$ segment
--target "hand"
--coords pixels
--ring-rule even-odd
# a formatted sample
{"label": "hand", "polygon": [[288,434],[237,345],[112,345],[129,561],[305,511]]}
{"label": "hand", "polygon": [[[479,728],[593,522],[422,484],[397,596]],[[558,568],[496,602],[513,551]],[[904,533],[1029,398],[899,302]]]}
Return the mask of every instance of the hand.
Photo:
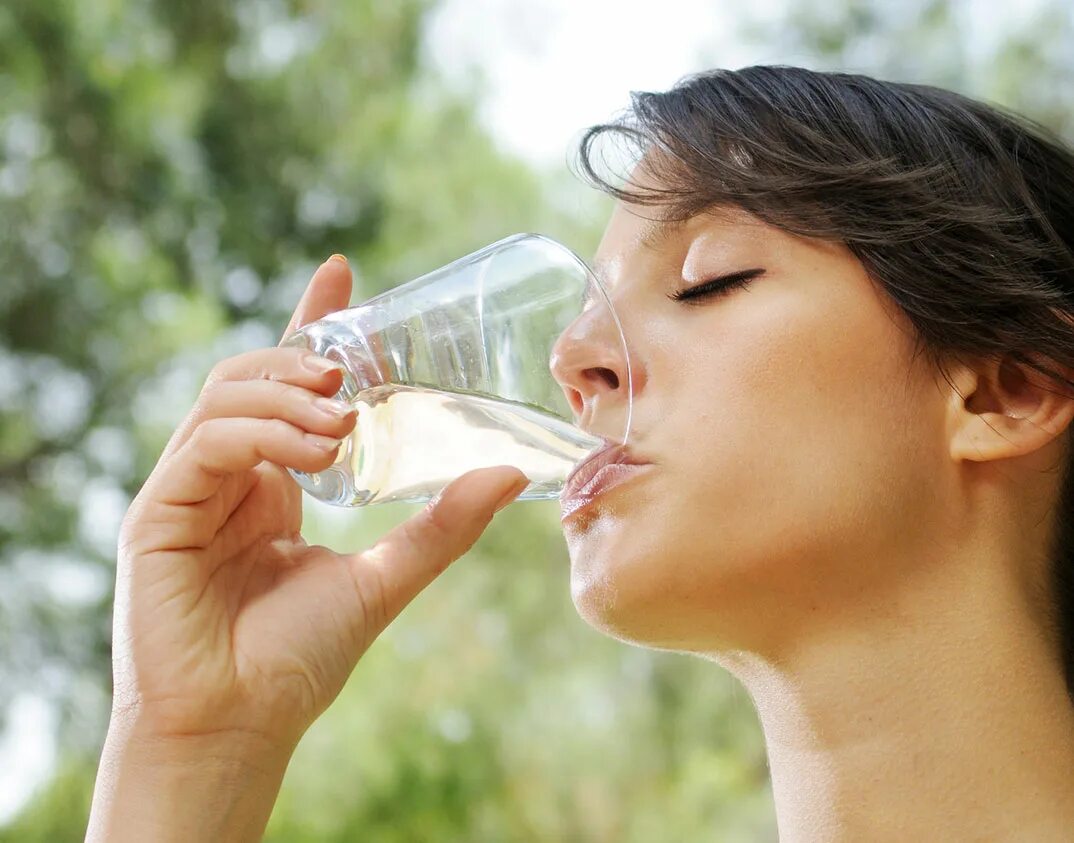
{"label": "hand", "polygon": [[[113,720],[155,740],[230,734],[255,735],[275,746],[289,748],[338,694],[357,661],[387,624],[428,584],[477,540],[498,508],[514,499],[525,486],[525,475],[507,466],[472,471],[453,482],[438,499],[362,552],[344,555],[302,540],[301,490],[283,467],[309,472],[322,471],[334,462],[340,440],[356,425],[353,409],[340,416],[324,410],[320,402],[340,389],[342,373],[309,351],[271,347],[219,362],[127,513],[121,529],[115,610]],[[349,304],[351,273],[344,261],[330,260],[319,266],[285,333]]]}

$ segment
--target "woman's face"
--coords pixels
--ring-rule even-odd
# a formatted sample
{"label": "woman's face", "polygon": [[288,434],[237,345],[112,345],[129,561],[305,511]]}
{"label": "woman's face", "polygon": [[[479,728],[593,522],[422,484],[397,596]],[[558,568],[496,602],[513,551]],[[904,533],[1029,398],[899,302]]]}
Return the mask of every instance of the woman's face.
{"label": "woman's face", "polygon": [[[909,572],[891,561],[914,554],[924,520],[937,518],[938,499],[951,493],[945,462],[943,394],[924,356],[913,357],[914,335],[904,316],[844,246],[797,238],[739,211],[694,217],[659,241],[647,242],[657,208],[618,204],[592,262],[623,324],[633,367],[634,405],[629,451],[650,464],[563,521],[572,563],[572,597],[581,615],[594,626],[623,640],[672,649],[707,651],[779,646],[794,641],[806,624],[823,625],[853,612],[877,610]],[[559,338],[552,369],[591,432],[620,437],[626,413],[626,370],[613,333],[594,307]],[[753,269],[763,270],[744,287],[677,302],[672,294],[718,276]]]}

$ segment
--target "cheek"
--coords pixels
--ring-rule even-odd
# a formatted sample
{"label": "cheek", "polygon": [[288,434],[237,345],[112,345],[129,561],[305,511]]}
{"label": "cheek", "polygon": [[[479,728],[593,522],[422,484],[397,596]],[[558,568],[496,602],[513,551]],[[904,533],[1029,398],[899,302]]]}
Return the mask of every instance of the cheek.
{"label": "cheek", "polygon": [[[881,313],[862,311],[861,304],[842,315],[817,309],[742,308],[740,320],[721,322],[722,343],[699,320],[677,334],[678,355],[662,357],[667,365],[650,367],[651,378],[674,411],[650,420],[647,439],[665,459],[658,474],[623,501],[621,513],[611,508],[573,546],[572,593],[583,617],[614,635],[668,647],[706,646],[770,619],[824,606],[833,613],[882,572],[870,564],[904,536],[930,506],[928,480],[942,454],[936,432],[939,424],[923,373],[911,371],[908,337]],[[669,335],[656,324],[654,334]]]}
{"label": "cheek", "polygon": [[752,546],[754,555],[797,568],[808,560],[829,559],[861,546],[859,535],[886,542],[901,529],[909,510],[906,503],[921,495],[921,487],[936,466],[938,421],[920,372],[912,366],[908,336],[882,312],[854,299],[841,308],[835,303],[810,309],[802,302],[786,310],[781,320],[779,308],[757,309],[727,332],[735,337],[702,363],[714,375],[713,394],[706,399],[695,391],[686,395],[710,419],[683,470],[690,471],[701,498],[721,502],[723,515],[712,522],[722,529],[734,528],[743,550]]}

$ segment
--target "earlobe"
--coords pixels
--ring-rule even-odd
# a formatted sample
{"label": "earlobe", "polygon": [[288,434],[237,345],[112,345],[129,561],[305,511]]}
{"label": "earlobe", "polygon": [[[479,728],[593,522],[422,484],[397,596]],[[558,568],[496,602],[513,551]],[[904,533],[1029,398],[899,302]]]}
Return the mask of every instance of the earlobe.
{"label": "earlobe", "polygon": [[952,387],[950,399],[950,451],[953,459],[982,462],[1026,455],[1042,449],[1066,431],[1074,418],[1074,388],[1060,384],[1024,364],[1005,358],[1001,361],[988,361],[974,368],[964,367],[948,380]]}
{"label": "earlobe", "polygon": [[969,414],[956,431],[951,441],[951,456],[957,460],[965,460],[983,462],[1017,456],[1030,450],[1030,441],[1020,434],[1019,425],[1024,425],[1025,420],[1010,416],[992,413]]}

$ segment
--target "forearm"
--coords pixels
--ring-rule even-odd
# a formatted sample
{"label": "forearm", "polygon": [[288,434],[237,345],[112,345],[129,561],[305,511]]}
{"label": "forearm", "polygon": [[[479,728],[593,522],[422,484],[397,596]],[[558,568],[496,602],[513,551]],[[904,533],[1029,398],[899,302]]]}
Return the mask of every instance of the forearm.
{"label": "forearm", "polygon": [[91,843],[124,843],[128,841],[185,841],[219,841],[225,843],[260,840],[274,804],[290,754],[254,736],[230,734],[161,739],[141,736],[136,727],[113,722],[109,729],[98,772],[86,840]]}

